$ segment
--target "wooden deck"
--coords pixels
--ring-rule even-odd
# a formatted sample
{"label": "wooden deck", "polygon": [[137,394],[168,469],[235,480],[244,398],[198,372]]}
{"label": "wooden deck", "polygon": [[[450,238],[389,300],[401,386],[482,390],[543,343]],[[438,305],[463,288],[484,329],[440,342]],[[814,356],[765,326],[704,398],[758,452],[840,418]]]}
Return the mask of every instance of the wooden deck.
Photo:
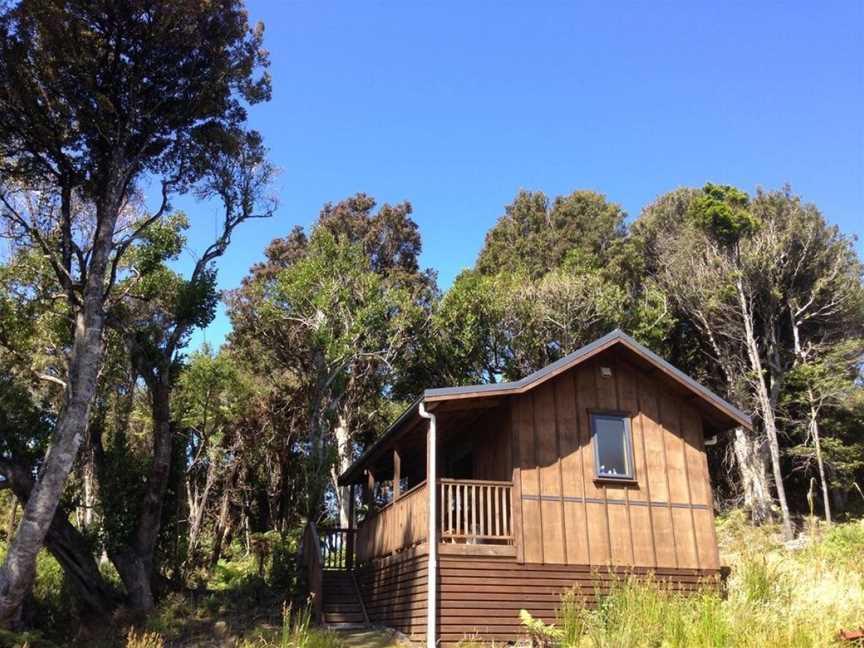
{"label": "wooden deck", "polygon": [[[515,556],[513,526],[512,483],[503,481],[442,479],[438,480],[439,495],[438,504],[439,552],[454,555],[476,555]],[[411,550],[416,550],[427,543],[428,527],[428,486],[424,481],[361,522],[358,527],[354,544],[355,562],[360,565],[379,560]],[[337,547],[347,546],[348,540],[332,544]]]}

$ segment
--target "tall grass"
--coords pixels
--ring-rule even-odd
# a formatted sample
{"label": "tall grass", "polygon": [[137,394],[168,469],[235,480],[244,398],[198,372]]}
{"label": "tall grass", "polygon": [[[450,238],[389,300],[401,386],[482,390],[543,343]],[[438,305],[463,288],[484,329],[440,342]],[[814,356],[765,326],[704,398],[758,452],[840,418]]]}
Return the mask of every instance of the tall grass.
{"label": "tall grass", "polygon": [[280,641],[277,648],[340,648],[342,644],[334,632],[313,626],[312,621],[312,608],[311,603],[296,609],[290,604],[285,605],[283,612],[283,620]]}
{"label": "tall grass", "polygon": [[801,550],[786,550],[773,536],[770,530],[749,528],[733,521],[728,529],[721,528],[721,535],[727,543],[724,557],[732,567],[725,597],[715,590],[706,589],[697,594],[684,594],[659,581],[632,578],[619,581],[593,610],[585,606],[577,593],[571,592],[561,600],[555,631],[565,647],[617,648],[645,647],[680,648],[811,648],[838,645],[838,630],[864,626],[864,522],[835,526]]}

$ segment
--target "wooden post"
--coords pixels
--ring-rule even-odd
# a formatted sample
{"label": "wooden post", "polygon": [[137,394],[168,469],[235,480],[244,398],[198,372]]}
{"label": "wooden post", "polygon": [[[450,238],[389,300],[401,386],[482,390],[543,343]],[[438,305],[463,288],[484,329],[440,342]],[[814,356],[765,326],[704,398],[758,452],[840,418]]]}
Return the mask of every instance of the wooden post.
{"label": "wooden post", "polygon": [[427,535],[428,556],[427,573],[427,586],[426,643],[428,648],[436,648],[437,644],[438,600],[438,531],[436,523],[437,515],[437,421],[435,415],[426,410],[424,402],[420,401],[418,411],[421,417],[430,421],[427,436],[427,490],[428,494],[427,515],[428,530]]}
{"label": "wooden post", "polygon": [[393,500],[395,501],[399,499],[401,495],[401,457],[399,453],[399,450],[394,448],[393,455],[393,462],[394,466],[393,473]]}
{"label": "wooden post", "polygon": [[356,528],[355,513],[355,486],[352,482],[349,487],[349,494],[348,517],[349,528],[347,532],[346,551],[346,568],[349,570],[353,569],[354,557]]}
{"label": "wooden post", "polygon": [[367,469],[366,471],[367,477],[367,482],[365,492],[366,503],[370,514],[374,513],[375,509],[375,498],[374,494],[375,484],[375,477],[371,470]]}

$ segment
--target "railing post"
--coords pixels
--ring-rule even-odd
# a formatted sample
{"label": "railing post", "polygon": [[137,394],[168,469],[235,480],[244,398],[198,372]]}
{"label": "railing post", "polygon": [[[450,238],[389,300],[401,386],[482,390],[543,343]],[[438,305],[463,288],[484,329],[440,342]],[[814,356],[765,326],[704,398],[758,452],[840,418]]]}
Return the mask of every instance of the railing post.
{"label": "railing post", "polygon": [[393,449],[393,457],[394,471],[392,484],[393,486],[393,500],[394,502],[400,498],[401,492],[401,456],[397,447]]}
{"label": "railing post", "polygon": [[307,583],[312,604],[312,614],[316,623],[322,623],[322,572],[320,540],[314,523],[309,521],[305,530],[302,545],[302,552],[307,574]]}
{"label": "railing post", "polygon": [[354,564],[355,540],[355,531],[356,527],[355,518],[355,487],[353,483],[349,486],[349,527],[347,531],[346,548],[346,568],[352,571]]}

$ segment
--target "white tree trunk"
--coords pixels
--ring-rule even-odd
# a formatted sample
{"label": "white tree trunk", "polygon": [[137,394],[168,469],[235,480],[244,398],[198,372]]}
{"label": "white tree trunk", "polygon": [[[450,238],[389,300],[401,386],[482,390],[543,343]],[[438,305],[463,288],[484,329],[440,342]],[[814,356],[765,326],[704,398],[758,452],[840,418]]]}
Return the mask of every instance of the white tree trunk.
{"label": "white tree trunk", "polygon": [[794,536],[784,485],[780,460],[780,454],[776,423],[776,416],[773,404],[770,397],[764,369],[754,331],[752,312],[740,279],[736,284],[744,327],[746,347],[751,366],[756,393],[756,397],[770,453],[776,492],[781,511],[784,538],[790,541]]}
{"label": "white tree trunk", "polygon": [[733,449],[742,487],[745,507],[751,511],[751,518],[754,523],[759,524],[769,522],[773,519],[769,476],[767,470],[767,461],[764,444],[751,433],[739,427],[734,430]]}
{"label": "white tree trunk", "polygon": [[828,485],[822,453],[820,431],[817,418],[818,414],[816,410],[812,405],[813,399],[812,390],[809,395],[811,400],[810,419],[810,434],[813,438],[821,486],[824,509],[825,521],[829,527],[832,523],[831,506],[830,502]]}
{"label": "white tree trunk", "polygon": [[337,465],[331,469],[331,473],[339,516],[339,524],[341,528],[349,528],[351,524],[350,516],[350,487],[338,485],[338,477],[350,467],[353,459],[351,448],[350,430],[345,415],[340,415],[334,431],[338,458]]}

